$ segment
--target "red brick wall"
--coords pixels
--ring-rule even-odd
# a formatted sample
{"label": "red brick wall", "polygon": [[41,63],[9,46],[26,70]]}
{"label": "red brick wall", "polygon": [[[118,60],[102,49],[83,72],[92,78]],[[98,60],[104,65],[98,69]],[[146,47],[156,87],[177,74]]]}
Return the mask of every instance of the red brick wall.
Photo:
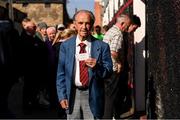
{"label": "red brick wall", "polygon": [[94,26],[99,25],[101,26],[102,24],[102,19],[101,15],[102,7],[99,3],[100,2],[95,2],[94,9],[94,13],[96,21],[95,22]]}

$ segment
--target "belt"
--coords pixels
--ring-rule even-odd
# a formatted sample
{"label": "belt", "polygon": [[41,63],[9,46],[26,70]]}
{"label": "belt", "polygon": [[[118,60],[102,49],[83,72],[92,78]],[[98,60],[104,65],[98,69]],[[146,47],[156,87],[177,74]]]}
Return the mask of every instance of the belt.
{"label": "belt", "polygon": [[82,91],[88,90],[88,87],[78,86],[75,87],[79,90],[83,90]]}

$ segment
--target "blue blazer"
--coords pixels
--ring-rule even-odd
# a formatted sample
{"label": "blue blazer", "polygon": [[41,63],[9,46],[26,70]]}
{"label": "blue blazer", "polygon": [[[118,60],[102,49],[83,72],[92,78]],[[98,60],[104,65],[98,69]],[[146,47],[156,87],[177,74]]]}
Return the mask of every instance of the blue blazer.
{"label": "blue blazer", "polygon": [[[112,66],[113,68],[111,57],[109,45],[102,41],[98,40],[91,36],[91,56],[92,58],[96,58],[97,62],[97,64],[94,69],[90,68],[89,69],[89,81],[90,79],[89,88],[89,102],[90,108],[92,112],[95,117],[100,118],[103,116],[104,110],[104,80],[112,74]],[[59,101],[63,100],[64,99],[68,99],[69,105],[68,113],[71,114],[73,110],[74,100],[72,96],[74,83],[74,76],[73,78],[74,72],[75,55],[76,47],[76,35],[68,40],[62,43],[60,48],[58,66],[57,75],[57,79],[56,84]]]}

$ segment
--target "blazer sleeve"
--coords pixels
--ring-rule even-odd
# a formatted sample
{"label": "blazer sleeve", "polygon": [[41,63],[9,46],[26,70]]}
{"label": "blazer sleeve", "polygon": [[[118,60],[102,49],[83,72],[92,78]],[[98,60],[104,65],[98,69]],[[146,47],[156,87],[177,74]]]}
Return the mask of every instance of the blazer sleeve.
{"label": "blazer sleeve", "polygon": [[60,50],[59,53],[58,65],[57,72],[56,85],[59,102],[60,101],[64,99],[67,99],[66,91],[66,87],[65,74],[65,68],[64,70],[65,66],[65,54],[66,52],[64,44],[61,44]]}
{"label": "blazer sleeve", "polygon": [[113,66],[111,56],[109,45],[106,43],[102,42],[101,55],[100,59],[98,60],[95,68],[96,73],[96,77],[97,76],[100,78],[104,79],[110,77],[113,71]]}

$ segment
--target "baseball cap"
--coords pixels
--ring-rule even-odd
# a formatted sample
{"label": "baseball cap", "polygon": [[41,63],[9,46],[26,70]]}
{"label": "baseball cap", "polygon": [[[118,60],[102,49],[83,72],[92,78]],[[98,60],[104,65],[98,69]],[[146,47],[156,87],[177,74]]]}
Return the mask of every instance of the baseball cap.
{"label": "baseball cap", "polygon": [[57,27],[57,29],[63,29],[61,28],[65,29],[65,26],[63,24],[59,24]]}

